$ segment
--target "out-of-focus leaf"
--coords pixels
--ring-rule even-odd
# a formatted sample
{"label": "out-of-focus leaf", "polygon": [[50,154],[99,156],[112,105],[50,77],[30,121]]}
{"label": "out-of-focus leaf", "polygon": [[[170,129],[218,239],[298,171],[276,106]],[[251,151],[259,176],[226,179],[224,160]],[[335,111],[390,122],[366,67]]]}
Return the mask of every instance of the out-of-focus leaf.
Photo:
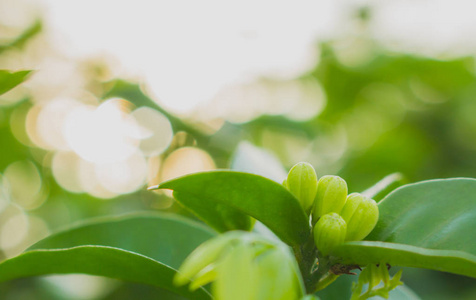
{"label": "out-of-focus leaf", "polygon": [[27,150],[30,150],[26,146],[20,143],[14,136],[9,126],[0,127],[0,144],[2,147],[0,158],[0,170],[4,170],[8,165],[16,161],[27,160],[31,158],[31,153]]}
{"label": "out-of-focus leaf", "polygon": [[62,274],[81,273],[102,276],[151,285],[166,289],[191,299],[211,299],[211,296],[203,289],[199,289],[194,292],[190,292],[187,288],[181,287],[177,287],[173,284],[172,279],[176,272],[173,268],[145,256],[132,252],[117,248],[101,246],[79,246],[74,248],[43,250],[34,250],[26,252],[18,256],[0,263],[0,281],[5,281],[19,278],[51,274]]}
{"label": "out-of-focus leaf", "polygon": [[15,72],[11,72],[7,70],[0,70],[0,95],[1,95],[12,89],[21,83],[26,80],[31,71],[27,70]]}
{"label": "out-of-focus leaf", "polygon": [[1,53],[6,50],[14,47],[19,48],[23,47],[23,46],[29,39],[33,37],[37,34],[42,31],[42,25],[41,21],[36,21],[22,33],[13,40],[8,42],[7,44],[0,45],[0,53]]}
{"label": "out-of-focus leaf", "polygon": [[97,245],[115,247],[138,253],[157,260],[174,268],[178,268],[186,257],[199,245],[215,235],[212,230],[200,224],[182,217],[167,214],[145,213],[136,213],[122,216],[100,218],[61,232],[52,235],[31,246],[28,250],[69,248],[84,245]]}
{"label": "out-of-focus leaf", "polygon": [[5,261],[0,264],[0,282],[16,278],[49,274],[82,273],[103,276],[154,285],[186,296],[192,299],[209,299],[208,295],[203,289],[194,294],[185,289],[175,287],[172,283],[172,279],[181,263],[198,245],[215,235],[211,230],[200,224],[181,217],[151,213],[136,213],[123,216],[101,218],[52,235],[30,247],[27,252],[17,257]]}
{"label": "out-of-focus leaf", "polygon": [[380,217],[376,227],[367,238],[368,241],[348,242],[336,248],[333,254],[343,258],[344,263],[364,264],[386,262],[394,265],[424,268],[454,273],[468,276],[476,277],[476,241],[471,231],[476,225],[476,179],[458,178],[444,180],[432,180],[403,186],[390,194],[379,203]]}
{"label": "out-of-focus leaf", "polygon": [[[224,205],[255,218],[264,224],[286,243],[290,245],[305,243],[310,233],[309,221],[298,201],[290,192],[281,185],[271,180],[257,175],[230,171],[213,171],[188,175],[162,183],[157,188],[174,190],[174,195],[179,195],[178,200],[195,212],[207,222],[213,225],[222,222],[226,227],[228,222],[239,223],[235,220],[227,219],[220,211],[216,211],[216,204]],[[208,215],[199,215],[203,211],[208,211]],[[197,206],[202,211],[196,211]]]}

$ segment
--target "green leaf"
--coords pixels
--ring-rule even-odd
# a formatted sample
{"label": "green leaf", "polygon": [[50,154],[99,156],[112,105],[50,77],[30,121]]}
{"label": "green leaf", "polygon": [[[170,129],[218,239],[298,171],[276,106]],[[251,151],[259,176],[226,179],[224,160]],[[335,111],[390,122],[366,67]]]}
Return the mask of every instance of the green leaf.
{"label": "green leaf", "polygon": [[67,249],[41,250],[37,250],[29,251],[16,257],[0,263],[0,281],[5,281],[19,278],[49,274],[59,274],[82,273],[91,275],[104,276],[139,283],[147,284],[166,289],[191,299],[211,299],[211,297],[204,289],[199,289],[194,292],[190,292],[187,288],[177,287],[172,283],[172,279],[176,271],[168,266],[145,256],[132,252],[116,248],[100,246],[80,246]]}
{"label": "green leaf", "polygon": [[336,248],[333,254],[342,258],[344,263],[352,263],[363,264],[385,262],[395,265],[424,268],[454,273],[468,276],[476,277],[476,241],[472,232],[476,225],[476,179],[457,178],[453,179],[427,181],[404,186],[394,191],[379,203],[380,218],[373,232],[366,238],[370,241],[350,242]]}
{"label": "green leaf", "polygon": [[198,246],[215,235],[212,231],[203,225],[185,218],[168,214],[146,213],[135,213],[122,216],[100,218],[50,236],[31,246],[28,250],[69,248],[84,245],[98,245],[119,248],[138,253],[162,262],[173,268],[178,268],[186,257]]}
{"label": "green leaf", "polygon": [[11,72],[7,70],[0,70],[0,95],[1,95],[12,89],[21,83],[26,80],[31,71],[28,70],[15,72]]}
{"label": "green leaf", "polygon": [[12,48],[19,48],[19,49],[23,48],[26,43],[32,38],[41,32],[43,27],[42,22],[38,20],[34,22],[34,23],[18,36],[8,42],[4,44],[0,44],[0,53],[1,53]]}
{"label": "green leaf", "polygon": [[32,246],[24,254],[0,263],[0,281],[23,277],[50,274],[83,273],[94,275],[105,276],[142,283],[149,284],[188,296],[192,299],[209,299],[208,295],[203,289],[199,290],[194,294],[185,289],[175,287],[172,283],[172,279],[181,263],[198,245],[215,235],[212,231],[200,224],[181,217],[152,213],[137,213],[124,216],[101,218],[62,232],[50,236]]}
{"label": "green leaf", "polygon": [[194,194],[176,190],[173,193],[174,198],[210,226],[220,232],[224,232],[232,230],[242,230],[249,231],[253,226],[253,221],[249,216],[236,209],[225,204],[220,203],[211,198],[204,201],[203,197]]}
{"label": "green leaf", "polygon": [[[224,217],[221,212],[216,210],[217,204],[223,205],[239,212],[250,215],[263,223],[288,245],[297,245],[305,242],[310,233],[309,221],[298,201],[290,192],[281,185],[269,179],[256,175],[230,171],[213,171],[208,172],[192,174],[165,182],[159,185],[159,189],[173,189],[175,196],[180,196],[176,199],[189,208],[211,225],[217,228],[216,224],[238,223],[239,220],[231,220],[231,216]],[[210,211],[207,215],[199,214],[206,210]],[[195,208],[201,208],[200,212]]]}

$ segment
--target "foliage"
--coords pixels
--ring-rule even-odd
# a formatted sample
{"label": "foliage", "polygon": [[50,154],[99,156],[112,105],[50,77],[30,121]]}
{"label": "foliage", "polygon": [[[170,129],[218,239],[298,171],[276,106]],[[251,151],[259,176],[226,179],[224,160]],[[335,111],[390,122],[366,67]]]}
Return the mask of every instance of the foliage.
{"label": "foliage", "polygon": [[[393,279],[389,279],[385,263],[400,266],[422,267],[461,274],[475,277],[474,240],[465,236],[468,227],[474,220],[471,201],[463,191],[470,193],[476,186],[476,180],[460,179],[432,181],[401,187],[379,203],[380,216],[378,224],[365,242],[344,242],[317,255],[313,243],[309,246],[309,225],[289,220],[301,220],[305,215],[298,202],[291,193],[277,184],[256,175],[226,171],[216,171],[190,175],[160,184],[159,188],[169,188],[183,192],[179,198],[206,203],[210,199],[245,214],[249,214],[269,227],[279,237],[293,247],[297,261],[287,256],[296,267],[298,262],[308,293],[323,288],[342,274],[347,274],[358,265],[369,265],[361,274],[359,282],[353,290],[359,300],[374,295],[385,296],[398,285],[401,272]],[[138,215],[131,217],[94,222],[57,234],[42,241],[20,256],[4,261],[0,266],[0,280],[8,280],[20,277],[56,273],[83,273],[105,276],[160,286],[188,297],[187,289],[176,287],[172,282],[177,268],[183,258],[201,242],[213,236],[210,232],[187,221],[166,216]],[[225,291],[230,288],[220,288],[221,278],[228,278],[238,286],[247,286],[248,274],[261,272],[272,266],[278,266],[286,260],[278,257],[270,263],[255,265],[256,271],[242,269],[243,273],[237,272],[238,268],[247,266],[245,258],[260,261],[264,249],[287,249],[279,241],[268,243],[258,235],[249,236],[236,234],[213,246],[202,246],[195,251],[194,263],[187,262],[181,271],[203,284],[217,279],[216,299],[231,299]],[[231,215],[220,215],[219,211],[215,215],[197,213],[200,217],[213,224],[219,216],[222,222]],[[219,266],[215,275],[209,278],[209,269],[202,275],[195,275],[210,264]],[[192,297],[205,299],[209,296],[205,290],[198,289]],[[268,290],[267,283],[254,287],[252,295]],[[368,292],[358,297],[364,284],[370,282]],[[386,285],[372,292],[382,279]],[[317,258],[320,264],[316,271],[312,266]],[[430,218],[438,211],[443,218]],[[171,252],[180,257],[170,261]],[[222,267],[238,263],[237,267]],[[193,265],[198,263],[202,266],[197,269]],[[223,251],[237,254],[224,255]],[[161,241],[160,246],[155,242],[156,238]],[[266,295],[261,299],[272,299]],[[243,244],[234,241],[248,241]],[[373,266],[380,261],[380,267]],[[294,299],[298,296],[286,296]]]}
{"label": "foliage", "polygon": [[[419,299],[405,286],[399,286],[401,270],[391,279],[386,266],[407,267],[430,269],[476,278],[476,244],[468,230],[476,225],[475,180],[468,178],[426,181],[432,178],[459,176],[476,177],[475,143],[467,137],[476,134],[474,97],[476,76],[472,70],[473,59],[466,57],[444,60],[390,52],[364,38],[373,53],[373,59],[357,65],[347,65],[333,40],[320,45],[321,60],[312,72],[298,80],[318,80],[326,94],[328,104],[321,113],[307,120],[297,121],[280,115],[264,114],[243,124],[226,123],[219,131],[211,135],[192,122],[175,116],[152,100],[135,84],[119,79],[94,83],[102,90],[97,96],[102,101],[114,96],[125,98],[138,107],[150,107],[164,114],[171,123],[175,133],[186,131],[188,140],[184,142],[208,151],[220,167],[229,167],[242,172],[222,170],[189,175],[161,183],[159,189],[171,189],[177,202],[160,214],[143,213],[114,217],[110,215],[137,210],[155,210],[153,202],[167,197],[143,190],[105,202],[91,195],[70,193],[59,186],[41,160],[48,155],[31,143],[20,143],[12,128],[13,120],[19,111],[29,110],[33,104],[30,98],[0,109],[1,173],[15,161],[28,160],[37,168],[49,197],[44,206],[25,213],[47,220],[50,228],[69,227],[38,242],[19,255],[2,261],[0,267],[1,291],[33,289],[33,284],[24,285],[18,278],[54,274],[82,273],[109,277],[156,287],[151,297],[158,295],[162,289],[191,300],[229,297],[227,291],[242,292],[235,280],[254,284],[250,295],[261,295],[261,299],[296,298],[308,292],[304,299],[362,299],[375,295],[388,296],[392,299]],[[288,167],[298,160],[307,160],[319,167],[318,174],[338,174],[347,181],[345,191],[361,191],[388,174],[394,173],[361,194],[378,202],[379,219],[374,230],[361,241],[331,241],[332,246],[320,251],[313,226],[324,214],[316,213],[309,219],[309,206],[315,191],[300,188],[315,185],[313,176],[302,176],[303,168],[296,168],[295,177],[283,186],[282,162]],[[182,264],[191,253],[210,242],[237,232],[239,236],[212,263],[221,262],[212,268],[205,266],[191,284],[192,290],[176,283]],[[36,22],[16,38],[0,46],[0,53],[19,51],[42,30],[41,22]],[[0,70],[0,96],[29,78],[31,71]],[[243,139],[262,147],[259,158],[242,150]],[[161,160],[184,145],[175,143],[162,155]],[[358,277],[350,274],[357,266],[364,268]],[[83,220],[102,215],[109,215],[91,222]],[[327,198],[321,192],[326,188],[317,188],[318,198]],[[132,289],[125,285],[123,295],[130,295]],[[207,284],[215,280],[217,284],[212,290]],[[45,299],[53,299],[51,292],[45,292]],[[454,278],[444,273],[438,273],[441,278]],[[266,174],[270,179],[248,173]],[[272,281],[273,274],[285,274]],[[244,274],[262,274],[247,278]],[[81,221],[80,225],[71,226],[74,221]],[[309,152],[294,151],[299,147]],[[301,179],[310,181],[301,186]],[[284,290],[273,289],[276,284]],[[293,282],[290,289],[285,282]],[[457,290],[450,293],[457,298]],[[239,259],[250,264],[237,263]]]}

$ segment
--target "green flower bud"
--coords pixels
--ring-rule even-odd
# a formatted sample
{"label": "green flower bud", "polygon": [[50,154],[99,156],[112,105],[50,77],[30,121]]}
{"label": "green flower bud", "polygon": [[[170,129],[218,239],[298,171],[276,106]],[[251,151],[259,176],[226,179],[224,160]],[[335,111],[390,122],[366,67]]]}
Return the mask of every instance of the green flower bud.
{"label": "green flower bud", "polygon": [[292,167],[289,173],[287,179],[283,183],[296,198],[300,201],[301,205],[306,212],[309,213],[311,209],[316,193],[318,180],[316,173],[313,167],[309,163],[300,162]]}
{"label": "green flower bud", "polygon": [[207,284],[216,280],[217,273],[216,270],[216,264],[212,263],[203,269],[195,276],[193,281],[190,283],[189,288],[192,291],[196,290],[201,287]]}
{"label": "green flower bud", "polygon": [[353,193],[348,196],[344,206],[340,214],[347,224],[347,230],[346,241],[359,241],[366,237],[374,228],[379,218],[379,212],[377,204],[374,200],[357,193]]}
{"label": "green flower bud", "polygon": [[238,244],[236,247],[230,248],[220,261],[216,269],[217,272],[216,281],[213,282],[212,291],[214,298],[218,300],[229,300],[252,299],[254,294],[255,296],[258,287],[256,274],[253,270],[252,262],[256,255],[255,250],[250,245],[242,244]]}
{"label": "green flower bud", "polygon": [[258,284],[256,294],[254,299],[266,299],[281,300],[298,299],[302,296],[301,283],[299,276],[299,268],[295,263],[292,257],[280,249],[276,248],[268,251],[260,255],[255,259],[254,266],[254,273],[256,273]]}
{"label": "green flower bud", "polygon": [[251,243],[243,240],[244,243],[239,244],[229,249],[217,265],[216,270],[216,280],[213,284],[212,288],[213,296],[218,300],[239,300],[243,299],[256,300],[264,299],[283,300],[296,300],[301,298],[303,294],[303,289],[298,266],[288,248],[265,243]]}
{"label": "green flower bud", "polygon": [[174,278],[174,285],[184,285],[195,279],[204,275],[199,273],[205,268],[215,262],[231,243],[234,240],[240,236],[240,232],[230,232],[229,234],[218,236],[205,242],[198,247],[188,256],[180,267]]}
{"label": "green flower bud", "polygon": [[313,219],[315,223],[319,218],[325,214],[333,212],[340,213],[345,203],[348,191],[346,181],[340,177],[336,176],[328,175],[321,177],[318,184],[316,197],[314,202],[313,215]]}
{"label": "green flower bud", "polygon": [[195,290],[206,284],[212,282],[212,292],[215,300],[239,300],[243,299],[256,300],[265,299],[288,300],[296,300],[301,298],[305,290],[296,260],[288,247],[282,244],[268,240],[257,234],[240,231],[231,231],[206,241],[190,254],[179,269],[174,279],[175,285],[182,285],[190,283],[189,290]]}
{"label": "green flower bud", "polygon": [[322,216],[316,224],[314,228],[314,241],[316,246],[322,255],[326,256],[337,246],[344,242],[346,235],[347,225],[343,218],[336,213],[330,213]]}

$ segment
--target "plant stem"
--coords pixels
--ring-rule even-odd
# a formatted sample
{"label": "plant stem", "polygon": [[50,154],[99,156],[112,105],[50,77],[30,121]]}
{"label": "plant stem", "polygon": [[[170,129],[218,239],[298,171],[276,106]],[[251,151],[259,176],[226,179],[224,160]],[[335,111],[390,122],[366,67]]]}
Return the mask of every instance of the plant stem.
{"label": "plant stem", "polygon": [[[310,285],[306,286],[307,290],[312,293],[316,292],[318,288],[320,280],[327,274],[328,274],[330,267],[330,262],[328,258],[326,257],[319,257],[319,266],[317,270],[311,274],[310,280]],[[330,284],[331,282],[327,283]]]}
{"label": "plant stem", "polygon": [[[318,269],[314,271],[318,254],[312,235],[304,245],[293,247],[294,255],[298,263],[307,293],[313,293],[317,291],[317,289],[321,289],[332,283],[338,276],[333,274],[328,274],[330,266],[330,263],[328,257],[319,257],[319,265]],[[321,277],[324,280],[320,282]],[[328,276],[323,278],[326,274]]]}

